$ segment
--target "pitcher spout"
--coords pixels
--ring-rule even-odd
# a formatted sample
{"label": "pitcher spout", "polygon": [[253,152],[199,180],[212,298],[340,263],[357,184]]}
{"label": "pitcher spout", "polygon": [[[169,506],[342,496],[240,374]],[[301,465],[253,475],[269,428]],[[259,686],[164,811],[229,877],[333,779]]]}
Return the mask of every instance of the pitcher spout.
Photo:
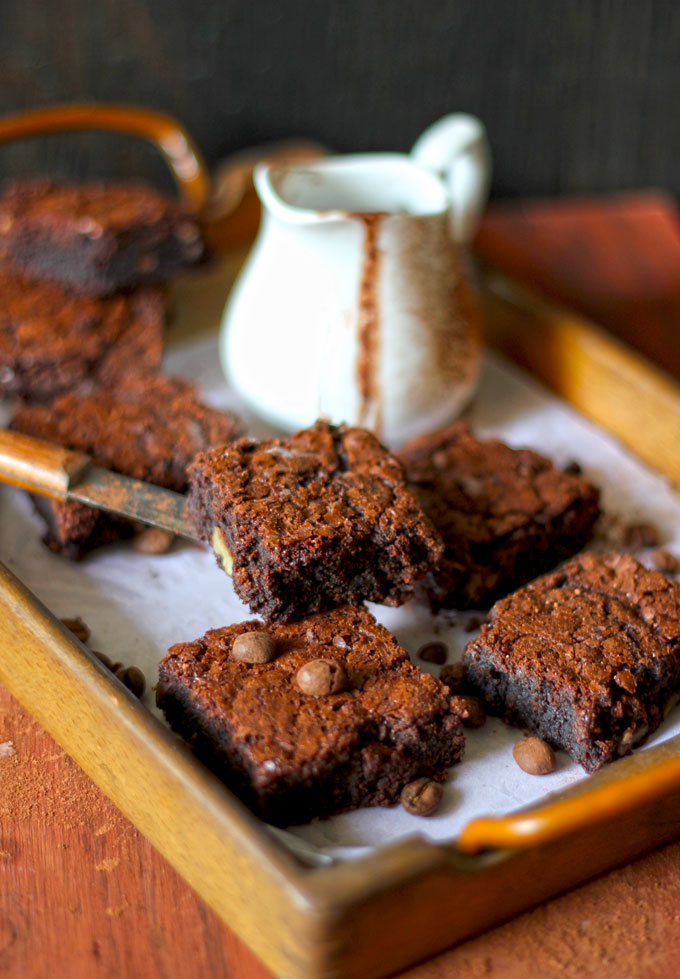
{"label": "pitcher spout", "polygon": [[448,209],[448,195],[444,183],[437,175],[422,168],[413,160],[403,154],[358,154],[332,159],[324,159],[282,167],[267,165],[257,166],[254,175],[254,183],[265,211],[276,219],[288,224],[311,224],[341,220],[364,214],[404,214],[422,216],[442,213]]}

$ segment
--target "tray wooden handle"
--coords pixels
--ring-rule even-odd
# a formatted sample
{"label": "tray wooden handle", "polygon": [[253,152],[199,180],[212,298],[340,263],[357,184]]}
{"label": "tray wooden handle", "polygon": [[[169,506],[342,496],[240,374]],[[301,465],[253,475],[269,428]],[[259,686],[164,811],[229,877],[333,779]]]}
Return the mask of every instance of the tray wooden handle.
{"label": "tray wooden handle", "polygon": [[473,820],[465,826],[457,841],[458,848],[467,854],[493,848],[528,848],[548,843],[600,821],[617,819],[623,814],[659,798],[680,786],[680,756],[668,758],[619,780],[613,780],[576,796],[558,800],[531,811],[505,817],[483,817]]}
{"label": "tray wooden handle", "polygon": [[71,486],[85,471],[92,462],[87,455],[69,450],[4,428],[0,433],[0,481],[15,485],[27,490],[62,500],[66,499]]}
{"label": "tray wooden handle", "polygon": [[0,142],[29,138],[65,131],[110,130],[136,135],[148,140],[157,148],[169,166],[183,199],[193,210],[202,211],[208,199],[210,186],[208,172],[199,150],[188,133],[176,119],[169,115],[142,107],[115,103],[89,103],[85,104],[63,104],[7,116],[0,120]]}

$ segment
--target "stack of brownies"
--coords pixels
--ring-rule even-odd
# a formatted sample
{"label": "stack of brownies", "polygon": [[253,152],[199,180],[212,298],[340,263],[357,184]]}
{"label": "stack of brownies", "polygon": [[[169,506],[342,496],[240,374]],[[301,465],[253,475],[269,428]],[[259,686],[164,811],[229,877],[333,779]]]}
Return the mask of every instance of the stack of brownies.
{"label": "stack of brownies", "polygon": [[[10,182],[0,196],[0,286],[4,298],[0,315],[0,394],[14,401],[13,429],[89,453],[99,465],[179,491],[186,489],[186,466],[199,450],[228,441],[242,431],[238,419],[201,404],[190,380],[160,376],[166,306],[164,282],[177,271],[201,260],[204,250],[196,217],[156,191],[138,184],[64,184],[41,178]],[[134,533],[132,524],[78,504],[35,499],[47,526],[45,541],[52,550],[77,560],[94,547]],[[155,536],[155,548],[168,547],[172,539]]]}
{"label": "stack of brownies", "polygon": [[[481,696],[490,710],[540,736],[544,749],[563,748],[589,771],[631,750],[654,730],[680,694],[680,586],[669,575],[649,570],[629,555],[582,553],[599,515],[599,492],[576,471],[561,471],[536,452],[476,438],[462,422],[413,441],[393,455],[368,431],[322,421],[287,438],[260,441],[241,436],[240,420],[200,403],[192,382],[159,374],[165,302],[161,284],[170,274],[201,259],[203,248],[196,219],[174,203],[140,186],[64,185],[36,180],[14,183],[0,196],[0,274],[5,300],[0,318],[0,392],[14,400],[13,428],[87,453],[107,468],[182,492],[187,489],[196,527],[256,619],[210,631],[200,639],[175,645],[161,662],[157,699],[169,722],[255,813],[284,826],[362,806],[401,803],[412,814],[432,815],[441,797],[441,784],[464,751],[463,727],[480,724]],[[461,664],[447,664],[439,679],[421,670],[363,604],[400,605],[411,599],[433,610],[492,609],[489,621],[468,645]],[[39,502],[47,524],[46,545],[69,558],[138,531],[126,522],[81,505]]]}

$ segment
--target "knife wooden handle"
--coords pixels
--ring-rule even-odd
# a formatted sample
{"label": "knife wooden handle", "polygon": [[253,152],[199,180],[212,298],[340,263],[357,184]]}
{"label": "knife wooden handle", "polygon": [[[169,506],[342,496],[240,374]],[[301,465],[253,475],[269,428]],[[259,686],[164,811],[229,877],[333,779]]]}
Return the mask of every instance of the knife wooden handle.
{"label": "knife wooden handle", "polygon": [[0,429],[0,482],[9,483],[39,494],[62,500],[66,499],[69,489],[91,464],[90,458],[85,454],[73,451],[6,429]]}

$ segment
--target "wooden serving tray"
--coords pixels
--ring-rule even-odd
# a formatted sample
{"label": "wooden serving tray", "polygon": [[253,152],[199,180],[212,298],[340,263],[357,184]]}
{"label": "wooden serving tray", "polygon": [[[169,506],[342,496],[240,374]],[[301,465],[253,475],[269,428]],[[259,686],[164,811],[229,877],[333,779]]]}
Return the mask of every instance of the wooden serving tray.
{"label": "wooden serving tray", "polygon": [[[366,857],[317,869],[303,865],[135,699],[101,665],[6,568],[0,565],[0,681],[9,689],[199,893],[279,976],[296,977],[381,977],[443,949],[573,885],[680,835],[680,739],[676,738],[619,761],[545,803],[509,817],[473,820],[451,843],[439,844],[416,837],[378,848]],[[523,293],[516,285],[492,272],[483,272],[484,310],[492,344],[533,372],[656,468],[680,482],[680,386],[584,319]],[[244,227],[251,228],[252,201],[246,195],[241,207]],[[214,227],[217,243],[229,243],[228,225]],[[73,126],[92,122],[87,113],[73,118]]]}
{"label": "wooden serving tray", "polygon": [[[544,804],[510,817],[473,820],[451,844],[438,844],[416,837],[383,847],[358,860],[315,869],[298,862],[182,745],[99,664],[5,567],[0,568],[0,606],[4,628],[0,637],[0,679],[202,896],[277,974],[292,977],[379,977],[487,928],[547,897],[675,837],[680,829],[680,745],[675,738],[618,762]],[[679,419],[680,395],[677,385],[590,324],[521,292],[517,286],[494,274],[484,274],[484,304],[493,344],[517,358],[611,431],[628,400],[646,421],[643,429],[620,426],[631,447],[664,472],[680,479],[673,430]],[[656,419],[659,437],[650,437]]]}

